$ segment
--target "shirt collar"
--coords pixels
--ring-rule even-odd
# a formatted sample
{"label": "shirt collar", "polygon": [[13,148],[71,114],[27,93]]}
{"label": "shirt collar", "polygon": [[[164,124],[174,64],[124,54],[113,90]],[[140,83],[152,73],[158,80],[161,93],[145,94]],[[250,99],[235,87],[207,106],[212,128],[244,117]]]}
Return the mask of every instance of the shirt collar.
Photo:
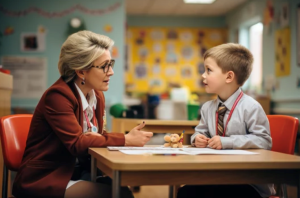
{"label": "shirt collar", "polygon": [[92,108],[93,106],[95,110],[96,108],[96,104],[97,102],[94,90],[93,89],[88,93],[89,97],[89,103],[87,100],[80,88],[78,87],[76,83],[74,83],[79,93],[82,103],[83,112],[85,110],[90,106]]}
{"label": "shirt collar", "polygon": [[229,97],[225,102],[222,102],[218,96],[217,100],[217,104],[218,106],[220,102],[221,103],[225,105],[228,110],[232,110],[231,109],[234,104],[234,103],[238,97],[241,92],[242,92],[241,88],[239,88],[236,92]]}

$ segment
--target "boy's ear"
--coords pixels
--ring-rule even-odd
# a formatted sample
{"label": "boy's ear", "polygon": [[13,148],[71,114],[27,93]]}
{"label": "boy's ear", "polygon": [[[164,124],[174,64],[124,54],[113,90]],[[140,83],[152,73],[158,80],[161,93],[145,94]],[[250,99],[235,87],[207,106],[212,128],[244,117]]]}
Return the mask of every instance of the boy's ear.
{"label": "boy's ear", "polygon": [[235,75],[233,71],[229,71],[228,73],[227,71],[226,82],[226,83],[230,83],[234,80],[235,76]]}

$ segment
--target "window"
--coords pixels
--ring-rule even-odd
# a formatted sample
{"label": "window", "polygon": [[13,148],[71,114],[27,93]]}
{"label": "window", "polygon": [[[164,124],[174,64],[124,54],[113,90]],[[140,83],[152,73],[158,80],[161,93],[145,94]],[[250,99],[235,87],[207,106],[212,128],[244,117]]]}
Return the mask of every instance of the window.
{"label": "window", "polygon": [[249,49],[253,55],[254,59],[252,72],[248,80],[249,81],[245,83],[245,88],[251,91],[257,92],[261,92],[262,86],[262,42],[263,28],[263,24],[261,23],[257,23],[251,26],[250,27],[248,32],[249,38],[248,42],[249,46]]}

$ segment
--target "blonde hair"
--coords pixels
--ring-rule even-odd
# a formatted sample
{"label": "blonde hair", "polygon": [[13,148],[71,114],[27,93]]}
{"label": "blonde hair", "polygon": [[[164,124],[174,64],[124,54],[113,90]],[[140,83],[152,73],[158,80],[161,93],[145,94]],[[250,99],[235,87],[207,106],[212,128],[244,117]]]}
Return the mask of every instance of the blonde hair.
{"label": "blonde hair", "polygon": [[68,37],[66,41],[62,44],[58,65],[58,67],[60,74],[65,81],[66,82],[70,82],[75,78],[76,74],[75,70],[86,70],[90,68],[95,60],[101,56],[106,50],[111,48],[114,43],[114,41],[108,37],[103,35],[97,34],[90,31],[80,31],[73,34]]}
{"label": "blonde hair", "polygon": [[250,75],[252,70],[253,58],[252,54],[248,49],[243,46],[239,44],[231,43],[226,43],[228,44],[223,44],[212,48],[205,52],[204,56],[204,60],[210,57],[216,61],[217,65],[221,68],[223,73],[230,71],[233,71],[236,77],[238,85],[243,85]]}

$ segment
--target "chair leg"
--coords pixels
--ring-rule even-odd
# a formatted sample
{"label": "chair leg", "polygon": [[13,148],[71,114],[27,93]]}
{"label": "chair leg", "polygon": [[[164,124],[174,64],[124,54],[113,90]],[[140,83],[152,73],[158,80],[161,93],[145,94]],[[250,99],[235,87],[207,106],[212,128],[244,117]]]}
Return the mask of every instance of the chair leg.
{"label": "chair leg", "polygon": [[282,192],[282,198],[288,198],[287,189],[287,188],[286,184],[282,184],[281,186]]}
{"label": "chair leg", "polygon": [[7,186],[8,182],[8,170],[6,166],[5,165],[4,163],[3,168],[3,177],[2,192],[2,198],[7,198],[7,192],[8,184]]}

